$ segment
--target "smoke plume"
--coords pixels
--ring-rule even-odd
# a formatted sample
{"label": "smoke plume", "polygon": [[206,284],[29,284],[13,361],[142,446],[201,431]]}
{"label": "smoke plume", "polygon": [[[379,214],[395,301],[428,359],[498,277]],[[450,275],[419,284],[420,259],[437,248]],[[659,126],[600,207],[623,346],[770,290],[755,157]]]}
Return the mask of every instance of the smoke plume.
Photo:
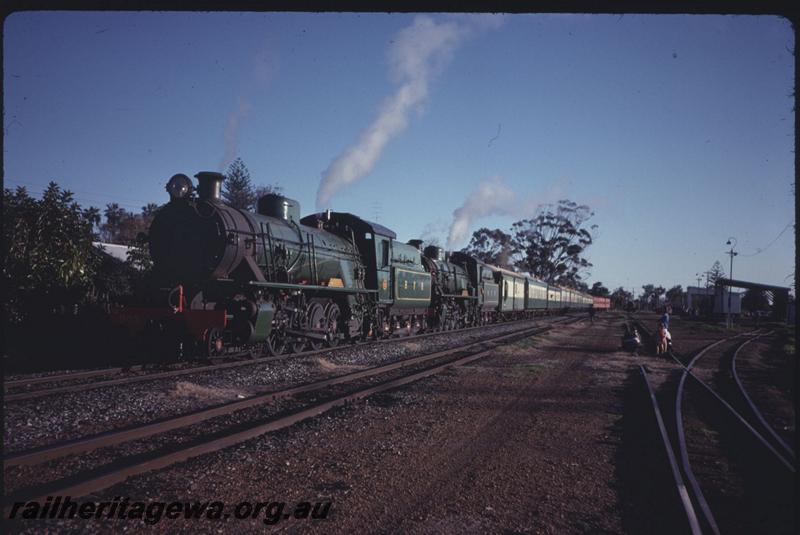
{"label": "smoke plume", "polygon": [[476,189],[472,191],[462,206],[453,212],[453,221],[451,225],[447,241],[447,249],[452,250],[456,243],[460,243],[465,239],[473,221],[479,218],[495,215],[508,215],[517,212],[517,201],[515,193],[504,184],[501,177],[495,176],[488,180],[480,183]]}
{"label": "smoke plume", "polygon": [[537,187],[537,194],[530,194],[524,197],[509,188],[500,176],[495,176],[480,183],[470,194],[461,207],[453,211],[453,221],[450,227],[446,249],[453,250],[465,242],[473,223],[478,219],[496,215],[520,218],[527,218],[532,217],[540,207],[564,197],[564,179],[558,180],[548,185]]}
{"label": "smoke plume", "polygon": [[323,173],[317,194],[316,205],[319,210],[328,207],[332,197],[345,187],[361,179],[372,171],[388,142],[407,127],[411,111],[421,106],[427,98],[431,79],[444,65],[467,36],[474,31],[498,26],[501,21],[500,17],[489,16],[479,17],[453,17],[448,21],[438,23],[427,16],[417,16],[412,24],[399,32],[389,50],[389,57],[393,78],[400,84],[396,92],[384,101],[375,120],[362,132],[357,142],[335,159]]}
{"label": "smoke plume", "polygon": [[245,98],[239,98],[238,106],[230,115],[224,133],[224,153],[219,165],[219,171],[224,172],[225,168],[237,157],[239,132],[242,123],[249,115],[252,109],[250,104]]}

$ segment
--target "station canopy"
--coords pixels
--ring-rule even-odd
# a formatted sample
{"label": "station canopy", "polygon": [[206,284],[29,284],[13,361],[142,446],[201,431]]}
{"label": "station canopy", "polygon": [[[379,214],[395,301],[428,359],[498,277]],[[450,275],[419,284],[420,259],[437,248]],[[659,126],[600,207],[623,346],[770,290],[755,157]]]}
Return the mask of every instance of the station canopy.
{"label": "station canopy", "polygon": [[753,282],[724,278],[718,278],[715,283],[715,287],[722,287],[727,286],[733,288],[741,288],[767,292],[772,295],[773,309],[773,317],[779,320],[785,320],[787,316],[788,296],[790,288]]}

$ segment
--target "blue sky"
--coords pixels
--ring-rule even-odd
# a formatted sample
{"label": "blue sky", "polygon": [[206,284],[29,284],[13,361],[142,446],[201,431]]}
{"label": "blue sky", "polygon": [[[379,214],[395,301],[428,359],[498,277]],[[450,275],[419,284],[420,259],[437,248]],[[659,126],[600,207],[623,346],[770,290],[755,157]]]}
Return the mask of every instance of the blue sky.
{"label": "blue sky", "polygon": [[[278,183],[309,214],[322,195],[325,206],[375,219],[396,231],[401,240],[435,237],[461,248],[471,232],[482,226],[508,228],[515,219],[532,214],[537,204],[567,198],[591,205],[599,230],[588,256],[594,264],[589,281],[630,288],[650,282],[666,286],[696,284],[696,274],[720,260],[728,271],[725,241],[732,235],[738,240],[734,277],[788,286],[795,258],[792,226],[764,252],[750,256],[770,243],[794,218],[793,30],[785,18],[766,16],[645,15],[510,15],[495,17],[394,14],[168,13],[20,13],[7,17],[4,30],[4,186],[24,185],[37,195],[50,179],[72,190],[81,204],[101,207],[113,201],[135,211],[148,202],[165,202],[164,182],[173,174],[219,169],[235,155],[244,159],[256,183]],[[333,186],[330,195],[320,193],[323,178]]]}

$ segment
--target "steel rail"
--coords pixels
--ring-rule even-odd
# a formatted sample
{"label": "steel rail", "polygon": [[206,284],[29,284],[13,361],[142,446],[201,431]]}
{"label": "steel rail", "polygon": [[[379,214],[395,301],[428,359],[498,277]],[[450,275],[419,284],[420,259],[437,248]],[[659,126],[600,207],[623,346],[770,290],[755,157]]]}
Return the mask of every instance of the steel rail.
{"label": "steel rail", "polygon": [[325,352],[342,351],[356,347],[369,347],[373,345],[388,343],[396,343],[439,335],[465,332],[477,329],[484,329],[492,325],[511,325],[532,321],[528,318],[499,324],[483,325],[448,331],[437,331],[414,335],[383,339],[372,341],[357,346],[346,345],[324,348],[302,352],[260,357],[253,359],[222,363],[171,371],[153,373],[129,377],[72,385],[68,385],[28,392],[13,393],[4,395],[4,402],[20,401],[70,392],[86,391],[104,387],[148,381],[206,372],[260,364],[290,358],[311,356]]}
{"label": "steel rail", "polygon": [[17,387],[23,387],[37,384],[55,382],[66,380],[89,378],[101,375],[109,375],[119,373],[125,371],[138,371],[142,368],[142,364],[128,368],[120,367],[112,368],[108,368],[78,372],[65,373],[26,379],[7,380],[3,382],[3,387],[5,391]]}
{"label": "steel rail", "polygon": [[[147,364],[139,364],[137,365],[98,369],[49,375],[25,379],[16,379],[9,381],[4,381],[3,386],[5,392],[13,388],[21,388],[32,385],[89,378],[98,376],[109,375],[115,375],[121,373],[147,371]],[[46,395],[46,393],[59,387],[54,388],[7,394],[3,395],[5,399],[29,399],[24,397],[12,397],[14,396],[32,394],[39,394]],[[252,354],[250,351],[232,353],[224,358],[229,359],[244,357]],[[247,361],[236,361],[244,363],[253,363],[254,359]],[[164,363],[152,363],[155,364],[166,364]]]}
{"label": "steel rail", "polygon": [[711,528],[715,534],[719,534],[719,528],[696,478],[690,464],[683,426],[682,403],[684,385],[687,376],[691,376],[719,401],[757,438],[777,457],[779,461],[791,471],[794,472],[794,467],[785,459],[731,406],[710,387],[695,375],[691,371],[697,361],[711,349],[723,343],[744,335],[752,334],[754,333],[742,333],[712,343],[704,348],[685,366],[673,354],[673,359],[680,364],[683,370],[676,395],[675,411],[676,419],[676,428],[684,472],[687,476],[703,513]]}
{"label": "steel rail", "polygon": [[[108,368],[104,368],[73,372],[46,375],[38,377],[6,380],[3,383],[4,392],[14,388],[20,388],[32,385],[88,378],[105,375],[111,375],[126,372],[132,372],[147,371],[149,362],[148,364],[141,364]],[[228,359],[237,358],[251,355],[250,351],[232,353],[224,358]],[[156,365],[171,364],[173,363],[151,363]]]}
{"label": "steel rail", "polygon": [[650,383],[644,366],[640,364],[639,367],[651,401],[662,441],[665,448],[668,459],[677,490],[680,499],[688,520],[689,526],[693,535],[701,535],[702,533],[696,513],[676,460],[660,410],[653,390]]}
{"label": "steel rail", "polygon": [[[719,401],[735,418],[739,422],[769,451],[775,456],[778,461],[786,467],[790,472],[796,472],[793,462],[787,459],[770,444],[750,423],[712,388],[698,377],[690,371],[692,370],[684,366],[676,359],[675,359],[684,369],[684,375],[689,375],[699,383],[702,387]],[[744,342],[746,343],[761,335],[759,335]],[[726,340],[728,340],[742,335],[737,335]]]}
{"label": "steel rail", "polygon": [[[497,348],[493,347],[401,377],[389,380],[377,385],[364,388],[306,408],[294,413],[239,431],[144,460],[80,481],[69,477],[58,489],[49,484],[46,491],[34,490],[36,496],[26,497],[27,501],[40,499],[52,495],[66,495],[76,497],[94,493],[126,480],[130,477],[165,467],[205,454],[215,452],[257,437],[269,432],[285,428],[304,420],[323,414],[329,410],[372,395],[399,387],[433,375],[455,366],[464,365],[489,355]],[[19,501],[25,490],[20,490],[5,498],[4,508],[8,508],[13,501]],[[538,329],[548,330],[549,326]],[[512,334],[503,336],[510,339]],[[463,351],[466,346],[457,349]],[[513,334],[523,336],[519,332]],[[501,341],[495,338],[493,342]]]}
{"label": "steel rail", "polygon": [[[710,343],[700,350],[691,360],[688,366],[684,366],[673,352],[669,354],[684,370],[678,385],[675,406],[676,433],[681,462],[681,467],[688,481],[698,505],[709,527],[716,535],[720,534],[716,521],[691,467],[688,454],[683,426],[682,407],[683,390],[686,377],[697,360],[709,350],[737,336],[737,335]],[[644,326],[639,319],[635,321],[651,340],[654,334]]]}
{"label": "steel rail", "polygon": [[[711,349],[717,346],[740,336],[752,336],[736,349],[737,352],[746,344],[762,335],[757,330],[738,334],[719,340],[708,345],[698,352],[686,366],[673,352],[669,354],[683,370],[678,387],[675,406],[676,428],[683,469],[690,484],[703,514],[714,533],[719,535],[719,529],[690,465],[683,426],[682,410],[681,408],[684,384],[687,376],[691,376],[710,393],[749,431],[791,472],[795,472],[795,468],[791,462],[786,459],[728,403],[715,391],[691,371],[698,360]],[[652,338],[652,333],[638,320],[634,320],[648,336]]]}
{"label": "steel rail", "polygon": [[[679,382],[676,395],[675,408],[676,429],[677,437],[681,460],[683,470],[688,480],[700,508],[712,531],[717,535],[719,535],[720,531],[709,505],[692,470],[690,461],[688,456],[688,452],[683,425],[682,408],[683,391],[686,378],[697,360],[710,350],[736,336],[722,339],[708,345],[698,352],[690,362],[684,369]],[[680,362],[673,354],[673,358],[680,363]]]}
{"label": "steel rail", "polygon": [[784,450],[791,458],[791,461],[796,462],[796,458],[794,450],[782,439],[768,423],[757,406],[749,396],[737,372],[736,359],[741,349],[751,342],[763,336],[768,336],[775,331],[770,331],[761,335],[752,338],[743,343],[740,347],[736,349],[731,360],[731,369],[733,377],[743,398],[744,398],[752,412],[756,417],[762,426]]}
{"label": "steel rail", "polygon": [[33,465],[68,455],[81,453],[138,439],[196,424],[210,419],[271,402],[275,400],[298,394],[316,391],[324,388],[373,376],[447,356],[482,345],[495,343],[517,337],[525,337],[546,332],[552,326],[537,326],[525,330],[501,335],[449,349],[410,358],[350,373],[281,390],[265,392],[245,399],[226,403],[205,409],[123,429],[104,432],[92,436],[75,439],[56,444],[32,449],[6,455],[3,459],[4,466]]}

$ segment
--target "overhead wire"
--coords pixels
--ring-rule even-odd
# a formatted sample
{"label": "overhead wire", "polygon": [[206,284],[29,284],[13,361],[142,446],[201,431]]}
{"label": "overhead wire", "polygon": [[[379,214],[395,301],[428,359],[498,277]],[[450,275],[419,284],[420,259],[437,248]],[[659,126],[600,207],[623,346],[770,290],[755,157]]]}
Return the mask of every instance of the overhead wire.
{"label": "overhead wire", "polygon": [[776,237],[776,238],[772,240],[769,244],[762,248],[758,248],[755,253],[749,254],[739,254],[740,257],[752,257],[762,253],[768,249],[772,245],[783,235],[787,229],[795,223],[790,221]]}

